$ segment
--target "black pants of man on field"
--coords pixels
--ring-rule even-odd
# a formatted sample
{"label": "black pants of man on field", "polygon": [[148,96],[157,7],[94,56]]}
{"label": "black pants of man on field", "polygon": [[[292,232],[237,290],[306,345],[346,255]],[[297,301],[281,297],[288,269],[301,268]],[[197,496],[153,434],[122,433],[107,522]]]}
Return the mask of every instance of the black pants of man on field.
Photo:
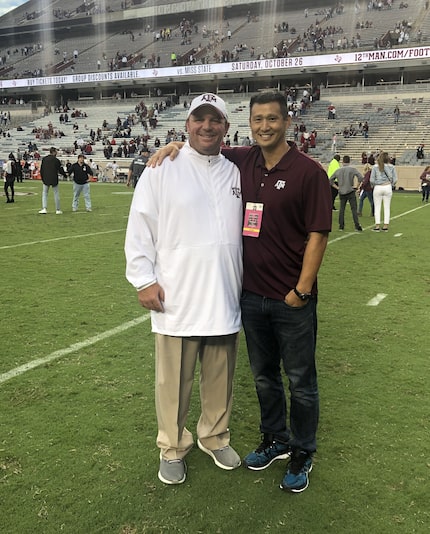
{"label": "black pants of man on field", "polygon": [[356,193],[357,192],[353,191],[347,194],[339,194],[340,203],[339,218],[339,229],[342,230],[344,229],[344,217],[346,204],[349,202],[356,231],[362,231],[362,228],[360,224],[358,219],[357,208],[357,202]]}

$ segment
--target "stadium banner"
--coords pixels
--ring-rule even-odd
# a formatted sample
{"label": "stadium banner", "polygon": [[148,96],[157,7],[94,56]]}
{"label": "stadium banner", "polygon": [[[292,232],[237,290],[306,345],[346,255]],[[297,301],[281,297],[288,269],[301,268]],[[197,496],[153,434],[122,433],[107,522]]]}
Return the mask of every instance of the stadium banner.
{"label": "stadium banner", "polygon": [[430,58],[430,46],[417,47],[341,53],[260,59],[251,59],[226,63],[204,64],[196,64],[181,66],[174,66],[163,68],[155,68],[101,72],[26,78],[7,80],[0,80],[0,89],[7,89],[31,87],[56,86],[103,82],[138,80],[145,81],[167,78],[178,78],[198,75],[237,74],[263,71],[281,71],[300,68],[331,67],[347,65],[360,67],[381,61],[387,62],[396,61],[422,60]]}

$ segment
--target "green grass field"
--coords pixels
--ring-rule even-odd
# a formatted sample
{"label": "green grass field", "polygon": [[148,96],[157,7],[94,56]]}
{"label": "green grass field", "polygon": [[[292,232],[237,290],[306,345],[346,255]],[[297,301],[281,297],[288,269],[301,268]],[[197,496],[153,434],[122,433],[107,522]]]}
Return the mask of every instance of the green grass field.
{"label": "green grass field", "polygon": [[[362,221],[365,232],[355,234],[348,207],[345,232],[339,232],[336,211],[330,242],[320,274],[318,365],[321,401],[319,444],[308,490],[296,496],[278,490],[285,466],[282,461],[261,472],[219,470],[197,447],[187,456],[188,476],[184,485],[169,488],[157,480],[158,451],[155,445],[156,423],[153,396],[153,340],[146,312],[138,306],[135,292],[125,279],[123,245],[131,192],[122,184],[91,184],[93,213],[71,213],[72,184],[61,183],[62,216],[53,214],[53,197],[50,191],[47,215],[40,215],[41,182],[18,183],[16,204],[1,203],[0,271],[2,279],[1,303],[0,416],[0,532],[7,534],[185,533],[230,534],[280,532],[296,534],[360,534],[427,533],[430,528],[429,495],[429,351],[426,334],[430,323],[430,250],[426,239],[430,210],[416,193],[395,193],[392,203],[392,221],[388,234],[371,232],[372,222],[367,204]],[[242,338],[235,382],[235,400],[231,424],[232,444],[242,456],[258,445],[258,405]],[[198,391],[196,386],[188,426],[194,432],[199,412]],[[377,306],[367,305],[377,295],[386,295]]]}

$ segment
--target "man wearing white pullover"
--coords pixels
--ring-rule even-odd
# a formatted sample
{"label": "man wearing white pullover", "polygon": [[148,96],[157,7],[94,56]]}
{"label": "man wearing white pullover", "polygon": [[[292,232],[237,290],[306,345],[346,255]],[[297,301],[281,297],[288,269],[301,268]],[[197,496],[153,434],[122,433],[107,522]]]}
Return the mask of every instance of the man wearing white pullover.
{"label": "man wearing white pullover", "polygon": [[197,96],[190,105],[186,122],[189,139],[177,159],[156,168],[146,168],[136,187],[130,211],[125,244],[127,280],[137,289],[140,304],[151,311],[152,329],[155,334],[156,372],[155,396],[158,427],[157,445],[160,449],[159,479],[166,484],[180,484],[186,480],[186,467],[184,458],[193,445],[193,435],[185,426],[190,402],[193,379],[197,358],[200,362],[200,391],[202,412],[197,425],[198,447],[210,456],[221,469],[231,470],[241,465],[240,457],[230,445],[229,421],[232,405],[232,385],[237,352],[238,334],[241,326],[240,311],[240,298],[242,279],[242,205],[239,169],[220,154],[220,146],[229,126],[225,103],[219,96],[210,93]]}

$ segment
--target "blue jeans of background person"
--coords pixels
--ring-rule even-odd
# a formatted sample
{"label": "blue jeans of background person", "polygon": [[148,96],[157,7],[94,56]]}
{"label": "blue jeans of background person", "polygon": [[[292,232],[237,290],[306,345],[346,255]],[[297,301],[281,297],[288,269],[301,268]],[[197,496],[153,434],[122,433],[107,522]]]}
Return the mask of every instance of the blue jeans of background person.
{"label": "blue jeans of background person", "polygon": [[363,209],[363,205],[365,198],[368,198],[369,202],[371,206],[371,214],[373,217],[374,213],[374,212],[373,191],[373,190],[369,191],[361,191],[359,199],[358,211],[361,215]]}
{"label": "blue jeans of background person", "polygon": [[339,220],[339,228],[342,229],[344,228],[344,218],[345,208],[348,201],[350,204],[353,220],[356,229],[360,226],[357,213],[357,204],[356,193],[357,192],[353,191],[347,194],[339,194],[340,203]]}
{"label": "blue jeans of background person", "polygon": [[[244,291],[241,300],[242,320],[245,333],[250,365],[254,378],[256,390],[260,405],[261,420],[260,433],[272,435],[275,440],[289,443],[293,447],[312,452],[316,451],[316,434],[319,416],[319,401],[315,355],[317,323],[316,312],[316,298],[311,299],[302,307],[292,307],[281,301],[268,298]],[[287,425],[287,405],[281,370],[281,363],[288,378],[290,395],[289,429]]]}
{"label": "blue jeans of background person", "polygon": [[91,209],[90,188],[89,183],[81,184],[77,184],[75,181],[73,184],[73,194],[72,209],[77,210],[79,202],[79,197],[82,191],[84,197],[85,205],[87,210]]}
{"label": "blue jeans of background person", "polygon": [[52,187],[52,189],[54,193],[55,206],[57,211],[60,211],[60,204],[59,187],[58,185],[54,186],[51,186],[47,185],[43,184],[42,197],[42,208],[47,209],[48,194],[49,188],[50,187]]}

